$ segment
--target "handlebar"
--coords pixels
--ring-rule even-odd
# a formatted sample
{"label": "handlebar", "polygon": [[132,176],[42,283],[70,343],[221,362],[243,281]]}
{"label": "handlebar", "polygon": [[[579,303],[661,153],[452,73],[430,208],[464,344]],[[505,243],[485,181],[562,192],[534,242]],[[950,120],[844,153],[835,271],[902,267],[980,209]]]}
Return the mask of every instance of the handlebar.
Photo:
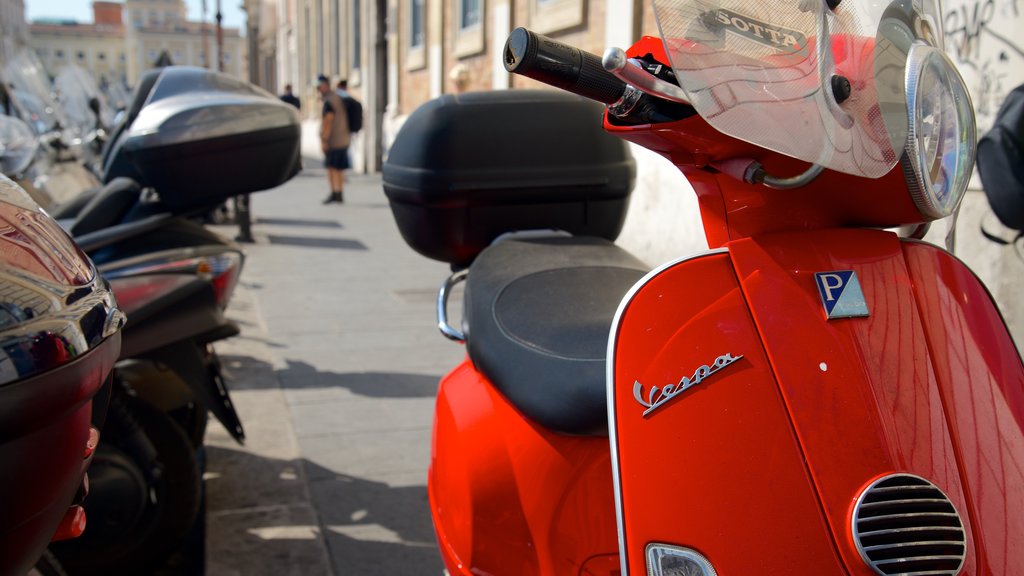
{"label": "handlebar", "polygon": [[616,103],[624,95],[626,84],[604,68],[600,57],[520,27],[513,30],[506,42],[503,54],[504,67],[509,72],[522,75],[608,105]]}

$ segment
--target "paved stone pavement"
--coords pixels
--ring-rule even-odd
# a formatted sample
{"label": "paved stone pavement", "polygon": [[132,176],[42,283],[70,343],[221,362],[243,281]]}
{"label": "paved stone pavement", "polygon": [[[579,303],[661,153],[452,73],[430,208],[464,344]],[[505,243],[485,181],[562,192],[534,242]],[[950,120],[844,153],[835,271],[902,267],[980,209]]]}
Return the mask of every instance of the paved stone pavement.
{"label": "paved stone pavement", "polygon": [[[245,269],[228,314],[241,325],[241,335],[217,345],[247,434],[245,446],[236,445],[218,424],[211,422],[207,440],[207,562],[210,575],[429,575],[443,573],[429,516],[426,487],[433,403],[439,377],[464,357],[463,347],[444,339],[435,329],[435,291],[449,272],[445,264],[424,259],[405,245],[395,226],[378,176],[350,176],[344,204],[321,205],[328,189],[322,168],[308,168],[281,188],[252,196],[255,244],[247,245]],[[218,231],[233,236],[234,227],[221,227]]]}

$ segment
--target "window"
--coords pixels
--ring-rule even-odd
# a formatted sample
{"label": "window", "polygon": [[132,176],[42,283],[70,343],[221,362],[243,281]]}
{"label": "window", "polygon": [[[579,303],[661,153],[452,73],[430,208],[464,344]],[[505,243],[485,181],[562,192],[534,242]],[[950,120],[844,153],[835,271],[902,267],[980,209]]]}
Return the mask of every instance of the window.
{"label": "window", "polygon": [[323,5],[322,0],[317,0],[315,5],[316,23],[317,73],[323,73],[330,74],[330,72],[325,70],[325,65],[324,56],[326,50],[324,44],[324,27],[322,15],[323,15]]}
{"label": "window", "polygon": [[455,52],[456,56],[461,58],[481,54],[485,48],[484,26],[485,16],[484,12],[485,6],[482,0],[454,0],[454,13],[456,17],[454,22]]}
{"label": "window", "polygon": [[361,67],[361,50],[362,46],[361,37],[361,0],[352,0],[352,32],[351,36],[352,40],[352,52],[351,70],[358,71]]}
{"label": "window", "polygon": [[55,53],[56,57],[59,59],[63,59],[64,57],[64,51],[60,49],[57,49]]}
{"label": "window", "polygon": [[408,70],[419,70],[426,67],[426,51],[425,0],[407,0],[408,11],[406,35],[404,40],[406,50],[404,66]]}
{"label": "window", "polygon": [[79,61],[84,61],[85,59],[85,55],[84,51],[77,51],[76,56]]}
{"label": "window", "polygon": [[425,43],[424,0],[410,0],[410,40],[409,44],[411,48],[423,47]]}
{"label": "window", "polygon": [[104,52],[99,52],[97,55],[97,57],[99,61],[104,61],[106,60],[106,56]]}
{"label": "window", "polygon": [[330,17],[330,33],[332,41],[332,50],[330,56],[330,66],[332,71],[342,72],[342,46],[340,18],[340,10],[343,4],[336,0],[332,0]]}
{"label": "window", "polygon": [[481,0],[460,0],[459,15],[459,29],[464,30],[479,25],[481,21]]}
{"label": "window", "polygon": [[542,34],[549,34],[580,26],[584,23],[584,0],[530,0],[530,27],[535,31]]}

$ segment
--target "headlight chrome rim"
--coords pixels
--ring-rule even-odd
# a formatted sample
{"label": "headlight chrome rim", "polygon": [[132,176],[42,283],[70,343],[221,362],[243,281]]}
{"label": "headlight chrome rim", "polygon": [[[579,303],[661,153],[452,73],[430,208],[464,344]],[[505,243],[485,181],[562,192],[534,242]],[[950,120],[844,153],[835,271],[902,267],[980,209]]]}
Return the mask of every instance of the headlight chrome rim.
{"label": "headlight chrome rim", "polygon": [[[948,56],[937,48],[921,42],[913,44],[908,54],[906,72],[906,88],[908,119],[908,135],[902,163],[909,190],[917,208],[926,220],[940,219],[953,214],[962,200],[972,173],[977,144],[976,125],[972,103],[965,83]],[[935,137],[925,132],[929,126],[922,120],[922,109],[925,104],[941,108],[942,102],[928,102],[922,91],[930,86],[926,83],[934,74],[941,74],[939,81],[943,92],[940,97],[952,103],[957,143],[951,150],[942,151],[927,165],[925,155],[932,151],[922,149],[922,137]],[[943,189],[937,189],[931,174],[936,165],[944,174]],[[952,162],[945,162],[946,155],[954,154]],[[948,130],[949,126],[940,126],[934,131]],[[939,117],[938,122],[947,121],[945,117]],[[942,170],[943,166],[953,170]],[[944,145],[940,141],[936,146]]]}

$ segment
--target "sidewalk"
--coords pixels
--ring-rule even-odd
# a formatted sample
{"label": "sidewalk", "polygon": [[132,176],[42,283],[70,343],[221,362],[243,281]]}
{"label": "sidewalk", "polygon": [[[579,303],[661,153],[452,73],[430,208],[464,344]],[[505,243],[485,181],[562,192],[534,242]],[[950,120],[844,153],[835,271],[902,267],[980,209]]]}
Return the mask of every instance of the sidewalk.
{"label": "sidewalk", "polygon": [[[247,432],[246,446],[237,446],[217,423],[211,421],[207,442],[208,536],[208,573],[212,575],[426,575],[442,573],[428,510],[426,483],[434,393],[440,376],[463,357],[463,348],[442,338],[435,328],[434,305],[436,290],[449,272],[446,265],[419,257],[400,239],[377,176],[350,176],[343,205],[320,205],[328,190],[323,170],[311,167],[278,189],[252,196],[255,244],[247,246],[245,270],[228,314],[241,325],[242,335],[218,345],[233,397]],[[220,229],[221,234],[235,235],[233,226]]]}

